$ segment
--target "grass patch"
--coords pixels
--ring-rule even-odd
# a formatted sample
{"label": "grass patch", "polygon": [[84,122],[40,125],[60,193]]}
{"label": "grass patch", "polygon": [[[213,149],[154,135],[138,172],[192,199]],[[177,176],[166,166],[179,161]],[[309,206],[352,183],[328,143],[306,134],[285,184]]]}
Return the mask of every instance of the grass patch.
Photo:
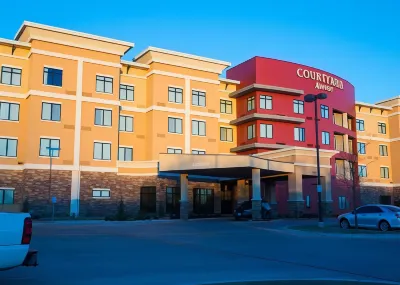
{"label": "grass patch", "polygon": [[400,232],[398,231],[394,231],[382,232],[378,230],[370,229],[342,229],[337,225],[326,225],[322,228],[321,228],[316,225],[307,225],[305,226],[294,226],[288,227],[289,229],[307,232],[325,233],[340,234],[365,234],[380,235],[385,234],[383,235],[392,234],[399,234]]}

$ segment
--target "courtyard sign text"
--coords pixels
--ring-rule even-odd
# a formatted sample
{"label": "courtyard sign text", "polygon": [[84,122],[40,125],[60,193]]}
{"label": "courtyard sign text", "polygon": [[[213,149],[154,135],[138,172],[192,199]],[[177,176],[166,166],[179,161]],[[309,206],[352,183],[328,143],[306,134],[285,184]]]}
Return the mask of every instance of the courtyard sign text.
{"label": "courtyard sign text", "polygon": [[309,79],[316,80],[316,83],[315,88],[321,90],[329,91],[329,92],[333,91],[334,86],[335,87],[343,90],[343,81],[328,75],[314,71],[312,71],[305,69],[301,68],[297,69],[297,76],[303,78]]}

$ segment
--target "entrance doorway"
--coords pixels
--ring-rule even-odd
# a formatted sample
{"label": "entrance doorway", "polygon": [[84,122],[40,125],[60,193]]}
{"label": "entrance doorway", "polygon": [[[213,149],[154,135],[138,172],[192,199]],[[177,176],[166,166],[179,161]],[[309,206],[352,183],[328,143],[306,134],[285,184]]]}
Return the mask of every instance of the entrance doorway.
{"label": "entrance doorway", "polygon": [[224,182],[226,183],[221,183],[221,214],[233,214],[233,198],[234,188],[236,184],[236,182]]}
{"label": "entrance doorway", "polygon": [[166,213],[170,215],[173,218],[179,218],[180,212],[180,202],[179,204],[180,198],[180,187],[167,187],[166,190]]}
{"label": "entrance doorway", "polygon": [[193,191],[193,213],[200,216],[205,216],[214,214],[214,190],[212,189],[198,188],[194,188]]}

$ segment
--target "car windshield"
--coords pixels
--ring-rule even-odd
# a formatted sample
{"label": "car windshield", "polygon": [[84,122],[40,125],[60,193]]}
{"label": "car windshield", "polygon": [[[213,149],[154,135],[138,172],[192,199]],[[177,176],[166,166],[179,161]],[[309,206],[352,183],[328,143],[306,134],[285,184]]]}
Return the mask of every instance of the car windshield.
{"label": "car windshield", "polygon": [[400,207],[392,206],[384,206],[384,208],[390,210],[392,212],[400,212]]}

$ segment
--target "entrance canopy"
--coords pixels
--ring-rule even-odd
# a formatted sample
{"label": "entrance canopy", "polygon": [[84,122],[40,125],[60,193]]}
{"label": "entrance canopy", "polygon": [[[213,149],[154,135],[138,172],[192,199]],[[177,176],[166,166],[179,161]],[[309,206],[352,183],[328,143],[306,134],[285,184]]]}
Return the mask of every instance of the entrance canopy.
{"label": "entrance canopy", "polygon": [[160,154],[159,159],[159,172],[169,172],[183,174],[207,176],[232,178],[241,179],[248,179],[252,177],[252,169],[260,169],[260,176],[266,176],[289,173],[294,173],[294,164],[291,162],[281,162],[257,157],[240,155],[224,155],[220,154],[214,155],[172,154]]}

